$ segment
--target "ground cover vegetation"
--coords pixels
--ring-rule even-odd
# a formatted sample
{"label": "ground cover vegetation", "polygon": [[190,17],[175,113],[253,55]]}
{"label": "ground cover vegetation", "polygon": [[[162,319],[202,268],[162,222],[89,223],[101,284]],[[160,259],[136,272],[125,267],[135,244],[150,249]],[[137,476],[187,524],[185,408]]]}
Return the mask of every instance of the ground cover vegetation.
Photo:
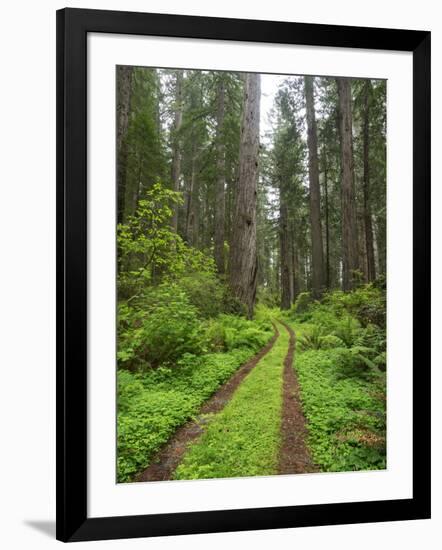
{"label": "ground cover vegetation", "polygon": [[348,293],[338,291],[325,295],[321,303],[310,303],[302,313],[297,313],[297,303],[286,317],[298,336],[295,366],[301,389],[301,398],[309,430],[308,442],[314,462],[324,471],[347,471],[386,468],[386,349],[385,326],[385,296],[382,290],[371,284]]}

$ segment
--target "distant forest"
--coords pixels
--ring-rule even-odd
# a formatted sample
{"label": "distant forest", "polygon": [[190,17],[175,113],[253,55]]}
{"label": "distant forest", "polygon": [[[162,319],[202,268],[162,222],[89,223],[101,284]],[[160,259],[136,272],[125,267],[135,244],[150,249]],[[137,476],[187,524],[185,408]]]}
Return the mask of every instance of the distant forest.
{"label": "distant forest", "polygon": [[117,67],[118,315],[117,344],[118,374],[118,453],[117,478],[119,482],[247,476],[328,471],[350,471],[386,468],[386,82],[378,80],[145,68],[121,66]]}
{"label": "distant forest", "polygon": [[[122,66],[117,68],[118,223],[124,223],[135,214],[140,202],[158,184],[180,195],[172,206],[170,227],[184,242],[214,259],[216,270],[229,284],[234,296],[251,316],[257,296],[267,303],[288,309],[301,291],[310,291],[318,298],[325,289],[352,289],[357,283],[374,281],[386,272],[386,81],[300,76],[277,77],[267,75],[189,70],[150,69]],[[274,93],[273,104],[265,113],[261,108],[261,80]],[[149,265],[153,281],[161,272],[161,266],[153,256]],[[139,267],[132,256],[131,269]]]}

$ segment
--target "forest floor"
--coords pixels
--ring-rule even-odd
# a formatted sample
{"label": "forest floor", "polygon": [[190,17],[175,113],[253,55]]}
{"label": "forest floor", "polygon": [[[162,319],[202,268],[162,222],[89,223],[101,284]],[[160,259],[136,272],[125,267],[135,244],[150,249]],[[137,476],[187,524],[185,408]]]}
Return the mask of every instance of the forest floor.
{"label": "forest floor", "polygon": [[182,426],[176,432],[154,457],[147,468],[135,477],[135,481],[155,481],[175,479],[192,479],[302,473],[319,471],[312,461],[306,442],[307,436],[306,422],[301,405],[299,385],[293,365],[295,348],[295,334],[292,328],[282,321],[274,322],[275,334],[257,354],[238,369],[228,381],[206,401],[195,418]]}

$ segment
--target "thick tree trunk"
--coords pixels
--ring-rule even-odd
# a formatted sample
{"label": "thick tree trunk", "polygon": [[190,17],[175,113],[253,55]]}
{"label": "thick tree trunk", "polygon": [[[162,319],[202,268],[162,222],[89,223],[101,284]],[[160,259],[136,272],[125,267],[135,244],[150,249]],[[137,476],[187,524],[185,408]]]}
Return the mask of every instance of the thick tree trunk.
{"label": "thick tree trunk", "polygon": [[[179,133],[182,125],[183,111],[183,70],[176,70],[175,89],[175,111],[173,129],[172,162],[171,173],[172,187],[174,191],[178,192],[179,190],[181,167],[181,150]],[[172,230],[176,233],[178,226],[178,205],[175,205],[171,223]]]}
{"label": "thick tree trunk", "polygon": [[293,266],[292,251],[289,227],[288,210],[283,191],[284,190],[280,189],[280,247],[281,269],[281,309],[286,310],[290,309],[293,299]]}
{"label": "thick tree trunk", "polygon": [[325,247],[326,253],[325,283],[327,290],[329,290],[331,285],[330,270],[330,251],[329,210],[328,183],[328,170],[326,153],[324,151],[324,182],[325,204],[325,237],[326,243]]}
{"label": "thick tree trunk", "polygon": [[324,284],[323,251],[323,247],[320,206],[320,193],[317,136],[317,132],[314,103],[313,81],[313,77],[307,76],[304,78],[305,82],[306,114],[307,122],[307,136],[309,156],[309,188],[310,210],[311,239],[312,243],[312,293],[315,298],[320,297]]}
{"label": "thick tree trunk", "polygon": [[358,261],[358,231],[356,215],[356,208],[354,184],[354,176],[353,153],[352,130],[351,84],[349,79],[342,78],[338,78],[337,83],[339,102],[339,129],[341,148],[341,180],[342,222],[342,251],[343,263],[342,284],[344,292],[350,290],[355,286],[355,275],[359,268]]}
{"label": "thick tree trunk", "polygon": [[217,94],[217,120],[216,153],[217,157],[216,162],[216,168],[217,172],[216,179],[215,199],[214,242],[214,256],[218,274],[224,274],[225,270],[224,244],[225,236],[225,155],[224,132],[225,100],[225,85],[222,75],[220,77]]}
{"label": "thick tree trunk", "polygon": [[367,263],[365,240],[365,231],[364,214],[363,205],[357,208],[357,214],[358,236],[358,260],[359,270],[365,283],[368,282]]}
{"label": "thick tree trunk", "polygon": [[233,294],[245,307],[247,314],[251,319],[253,313],[256,295],[257,269],[256,234],[256,211],[259,147],[260,93],[260,74],[248,73],[245,78],[243,108],[241,125],[240,146],[239,175],[238,187],[235,197],[235,204],[229,262],[229,283]]}
{"label": "thick tree trunk", "polygon": [[139,196],[139,192],[141,176],[142,162],[141,158],[139,158],[136,173],[136,175],[133,174],[126,182],[125,186],[124,207],[124,214],[123,219],[125,223],[129,216],[133,216],[135,213],[137,208]]}
{"label": "thick tree trunk", "polygon": [[292,248],[293,270],[293,295],[292,302],[294,303],[300,292],[301,284],[300,286],[299,259],[299,254],[295,239],[293,234],[292,239]]}
{"label": "thick tree trunk", "polygon": [[195,147],[193,144],[191,154],[191,171],[187,185],[185,212],[184,229],[184,240],[193,246],[193,232],[194,210],[194,206],[195,200],[199,200],[195,195],[196,165],[196,160]]}
{"label": "thick tree trunk", "polygon": [[193,196],[192,203],[190,211],[189,230],[189,244],[195,247],[199,247],[199,237],[200,211],[199,188],[199,181],[196,173],[194,174],[193,191]]}
{"label": "thick tree trunk", "polygon": [[133,67],[127,66],[117,66],[117,179],[117,222],[122,224],[124,219],[127,164],[128,153],[127,140],[127,134],[129,125],[131,97],[132,91],[132,79]]}
{"label": "thick tree trunk", "polygon": [[368,282],[374,281],[376,277],[376,272],[374,252],[372,216],[370,198],[370,173],[369,152],[370,140],[369,127],[370,105],[370,92],[371,84],[369,80],[366,80],[364,88],[364,110],[363,133],[363,192],[364,214],[365,240],[366,261],[367,269],[367,278]]}
{"label": "thick tree trunk", "polygon": [[376,217],[376,240],[378,256],[378,267],[379,265],[378,274],[381,275],[386,275],[386,221],[385,216],[380,215]]}

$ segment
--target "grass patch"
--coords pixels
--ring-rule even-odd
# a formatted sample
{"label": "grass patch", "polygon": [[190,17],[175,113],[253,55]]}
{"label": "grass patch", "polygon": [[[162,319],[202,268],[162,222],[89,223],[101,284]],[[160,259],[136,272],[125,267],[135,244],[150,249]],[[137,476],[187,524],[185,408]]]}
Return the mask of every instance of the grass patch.
{"label": "grass patch", "polygon": [[283,362],[288,349],[289,337],[285,328],[280,325],[280,335],[272,349],[249,374],[238,388],[230,401],[222,411],[211,418],[205,432],[198,441],[190,446],[175,474],[175,479],[199,479],[265,475],[277,474],[281,419]]}

